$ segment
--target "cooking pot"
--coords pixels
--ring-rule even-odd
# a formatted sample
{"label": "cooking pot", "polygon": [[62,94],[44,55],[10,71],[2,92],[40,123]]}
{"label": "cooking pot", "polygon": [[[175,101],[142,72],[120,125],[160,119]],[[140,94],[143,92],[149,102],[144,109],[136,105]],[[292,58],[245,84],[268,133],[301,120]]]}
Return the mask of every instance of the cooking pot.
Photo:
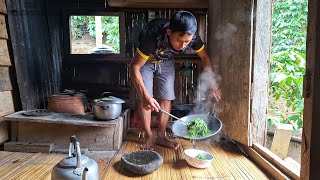
{"label": "cooking pot", "polygon": [[71,136],[70,138],[69,155],[68,157],[62,160],[57,164],[54,167],[51,172],[51,180],[97,180],[99,179],[99,175],[98,164],[92,159],[86,156],[82,155],[81,156],[80,144],[77,140],[75,136]]}
{"label": "cooking pot", "polygon": [[81,115],[85,115],[85,111],[87,107],[88,109],[88,103],[86,97],[83,93],[71,92],[64,91],[64,92],[59,94],[55,94],[50,97],[48,101],[48,110],[59,113],[68,113]]}
{"label": "cooking pot", "polygon": [[125,101],[119,98],[112,96],[105,97],[105,95],[108,93],[103,93],[100,99],[96,99],[94,100],[93,111],[94,117],[99,120],[111,120],[115,119],[119,117],[122,110],[122,104],[126,102]]}

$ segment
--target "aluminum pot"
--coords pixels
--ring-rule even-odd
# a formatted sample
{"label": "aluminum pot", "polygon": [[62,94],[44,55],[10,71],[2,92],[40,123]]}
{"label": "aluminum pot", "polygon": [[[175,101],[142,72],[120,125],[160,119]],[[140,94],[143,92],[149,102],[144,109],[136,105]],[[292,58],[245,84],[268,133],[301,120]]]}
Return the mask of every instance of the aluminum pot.
{"label": "aluminum pot", "polygon": [[94,117],[99,120],[111,120],[115,119],[119,117],[122,110],[122,104],[126,102],[125,101],[119,98],[112,96],[104,97],[105,93],[103,93],[101,98],[100,99],[96,99],[94,100],[93,111]]}

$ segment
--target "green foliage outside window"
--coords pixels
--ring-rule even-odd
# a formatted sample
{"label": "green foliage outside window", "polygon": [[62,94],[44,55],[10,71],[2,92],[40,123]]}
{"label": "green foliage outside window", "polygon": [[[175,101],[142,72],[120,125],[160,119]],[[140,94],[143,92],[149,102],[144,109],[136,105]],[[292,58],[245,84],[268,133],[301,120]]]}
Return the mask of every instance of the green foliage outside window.
{"label": "green foliage outside window", "polygon": [[[102,25],[102,30],[103,36],[107,38],[106,39],[105,43],[109,45],[117,52],[119,52],[120,48],[120,40],[119,21],[119,17],[115,16],[103,16],[101,17]],[[75,38],[82,38],[82,35],[83,37],[85,30],[86,32],[87,30],[91,37],[95,38],[96,33],[95,28],[95,17],[93,16],[71,16],[71,23],[70,21],[71,27],[71,33],[74,39]]]}
{"label": "green foliage outside window", "polygon": [[[277,110],[277,115],[268,119],[268,124],[287,123],[292,124],[295,130],[302,128],[302,117],[304,108],[304,104],[302,95],[303,83],[303,77],[305,72],[306,50],[307,17],[307,0],[274,0],[272,32],[272,43],[270,69],[270,80],[269,93],[272,98],[271,102],[269,102],[269,109]],[[279,106],[278,100],[284,101],[286,112],[282,112]]]}

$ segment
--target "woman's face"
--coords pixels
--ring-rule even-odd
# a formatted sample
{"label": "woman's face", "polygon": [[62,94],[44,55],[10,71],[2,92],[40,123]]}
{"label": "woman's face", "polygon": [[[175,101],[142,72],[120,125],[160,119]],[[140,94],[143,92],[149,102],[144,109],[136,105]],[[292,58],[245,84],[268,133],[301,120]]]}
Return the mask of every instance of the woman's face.
{"label": "woman's face", "polygon": [[169,39],[171,44],[174,49],[180,51],[184,49],[191,41],[193,37],[193,35],[187,34],[185,34],[181,36],[181,32],[176,32],[172,33],[170,29],[167,29],[167,34],[169,35]]}

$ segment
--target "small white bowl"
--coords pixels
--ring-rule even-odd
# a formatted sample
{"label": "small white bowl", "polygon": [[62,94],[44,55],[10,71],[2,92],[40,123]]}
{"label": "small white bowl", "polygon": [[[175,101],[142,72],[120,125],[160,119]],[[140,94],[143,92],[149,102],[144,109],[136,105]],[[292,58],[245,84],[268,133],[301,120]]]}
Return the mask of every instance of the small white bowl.
{"label": "small white bowl", "polygon": [[[211,153],[201,150],[195,149],[187,149],[183,152],[185,153],[185,158],[188,164],[194,167],[199,168],[206,168],[211,165],[211,161],[215,158],[214,157]],[[207,160],[202,160],[195,157],[199,154],[201,155]]]}

